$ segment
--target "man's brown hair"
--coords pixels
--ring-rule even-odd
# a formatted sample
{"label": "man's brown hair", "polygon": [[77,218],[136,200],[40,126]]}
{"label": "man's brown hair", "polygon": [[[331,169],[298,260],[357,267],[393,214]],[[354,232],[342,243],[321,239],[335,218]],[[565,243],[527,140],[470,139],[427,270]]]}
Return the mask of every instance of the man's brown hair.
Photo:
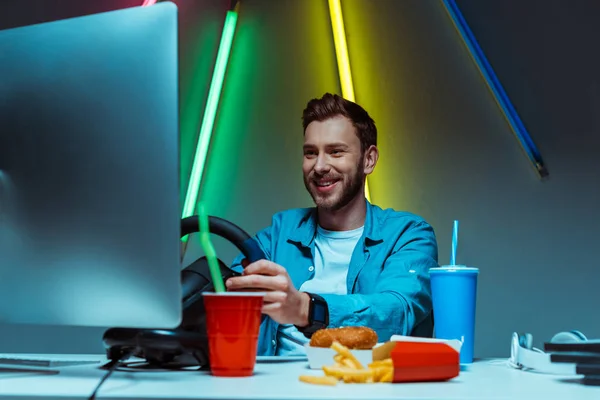
{"label": "man's brown hair", "polygon": [[377,131],[374,120],[370,116],[361,106],[338,95],[334,94],[326,93],[319,99],[313,99],[309,101],[304,111],[302,117],[304,131],[310,123],[314,121],[322,121],[339,116],[343,116],[349,119],[353,126],[355,127],[356,133],[361,143],[361,150],[363,153],[372,145],[377,145]]}

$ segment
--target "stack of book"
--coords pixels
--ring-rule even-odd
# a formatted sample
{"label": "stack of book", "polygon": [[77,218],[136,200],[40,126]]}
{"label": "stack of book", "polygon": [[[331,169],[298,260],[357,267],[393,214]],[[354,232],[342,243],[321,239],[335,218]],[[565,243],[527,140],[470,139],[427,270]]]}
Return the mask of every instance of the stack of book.
{"label": "stack of book", "polygon": [[544,351],[549,354],[551,362],[556,363],[572,363],[576,364],[576,373],[583,376],[581,383],[587,385],[591,385],[600,386],[600,340],[588,340],[588,341],[573,343],[544,343]]}

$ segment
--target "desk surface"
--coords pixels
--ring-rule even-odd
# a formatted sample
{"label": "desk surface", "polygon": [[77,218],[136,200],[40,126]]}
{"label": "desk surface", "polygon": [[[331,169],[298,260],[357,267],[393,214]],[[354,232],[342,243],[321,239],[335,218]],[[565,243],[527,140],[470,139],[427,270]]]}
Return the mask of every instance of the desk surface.
{"label": "desk surface", "polygon": [[[292,400],[370,399],[508,399],[515,400],[528,399],[595,400],[600,399],[600,387],[584,386],[576,382],[578,377],[561,377],[514,370],[501,361],[477,361],[452,381],[435,383],[391,384],[339,384],[333,387],[312,385],[300,382],[297,377],[302,374],[322,375],[321,371],[308,369],[307,361],[260,361],[256,366],[255,375],[247,378],[213,378],[208,372],[188,371],[164,372],[116,371],[102,386],[98,394],[98,399],[193,399]],[[87,399],[106,371],[99,369],[97,365],[63,367],[55,375],[32,373],[0,373],[0,398],[41,399]]]}

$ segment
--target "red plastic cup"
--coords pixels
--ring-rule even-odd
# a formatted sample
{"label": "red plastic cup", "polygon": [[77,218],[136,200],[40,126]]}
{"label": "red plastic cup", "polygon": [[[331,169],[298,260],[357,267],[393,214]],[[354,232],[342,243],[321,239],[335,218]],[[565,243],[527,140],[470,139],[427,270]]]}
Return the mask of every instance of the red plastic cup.
{"label": "red plastic cup", "polygon": [[219,293],[205,292],[203,294],[206,313],[206,323],[209,347],[209,355],[211,372],[214,376],[229,377],[243,377],[253,375],[256,360],[258,340],[261,318],[261,311],[263,303],[264,292],[225,292]]}

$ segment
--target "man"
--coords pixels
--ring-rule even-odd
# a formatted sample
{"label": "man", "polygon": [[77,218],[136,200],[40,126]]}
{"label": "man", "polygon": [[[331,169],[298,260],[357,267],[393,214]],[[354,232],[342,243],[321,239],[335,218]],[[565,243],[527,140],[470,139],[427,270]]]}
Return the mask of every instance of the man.
{"label": "man", "polygon": [[[242,276],[227,279],[227,290],[265,290],[263,313],[267,316],[262,322],[258,350],[259,355],[305,355],[303,346],[317,329],[345,326],[366,326],[375,330],[380,341],[386,341],[393,335],[431,336],[433,328],[429,268],[437,266],[437,242],[432,228],[421,218],[409,213],[383,210],[365,199],[366,176],[372,173],[378,160],[377,133],[374,122],[362,107],[336,95],[326,94],[321,99],[311,99],[303,113],[304,141],[303,173],[305,186],[316,204],[314,208],[294,209],[274,214],[271,226],[259,232],[255,237],[268,258],[247,265]],[[240,256],[232,266],[238,270],[247,264]]]}

